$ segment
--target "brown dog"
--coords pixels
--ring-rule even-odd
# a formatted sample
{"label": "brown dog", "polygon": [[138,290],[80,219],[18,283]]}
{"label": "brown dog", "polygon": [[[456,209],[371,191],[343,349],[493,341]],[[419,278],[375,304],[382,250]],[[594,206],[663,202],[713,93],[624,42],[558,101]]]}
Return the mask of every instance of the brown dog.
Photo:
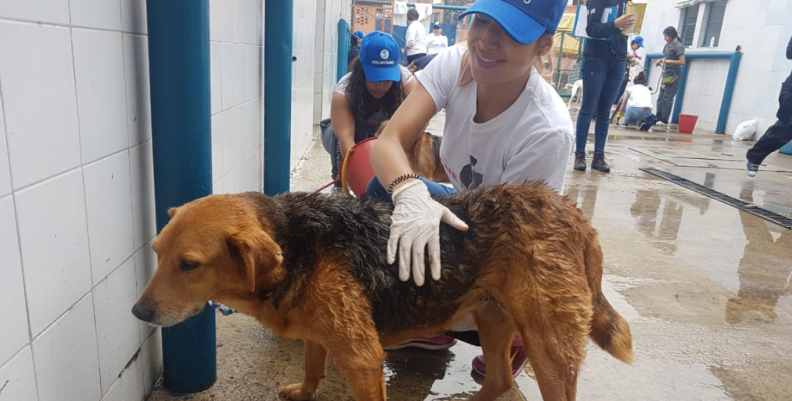
{"label": "brown dog", "polygon": [[513,386],[508,350],[515,335],[521,335],[544,400],[575,400],[578,372],[584,357],[588,336],[617,359],[630,363],[633,357],[629,326],[607,301],[600,289],[603,256],[595,233],[572,202],[538,183],[478,189],[436,199],[469,224],[470,229],[465,232],[441,226],[442,276],[438,281],[429,280],[421,287],[398,279],[397,267],[386,264],[386,251],[392,206],[364,199],[332,197],[303,193],[289,193],[270,198],[257,193],[209,196],[170,210],[172,219],[153,242],[160,264],[132,311],[138,318],[162,326],[174,325],[201,311],[210,298],[252,316],[281,337],[305,340],[305,381],[282,388],[281,394],[293,400],[311,399],[324,373],[327,354],[334,356],[356,400],[386,400],[386,391],[383,373],[384,346],[431,335],[447,330],[454,322],[472,313],[478,326],[487,369],[484,385],[474,400],[492,400]]}
{"label": "brown dog", "polygon": [[[413,172],[431,181],[439,183],[450,183],[450,181],[440,159],[440,146],[442,141],[442,137],[434,135],[428,132],[424,132],[415,142],[407,153],[408,159]],[[384,130],[389,120],[385,120],[379,127],[374,136],[379,137]]]}

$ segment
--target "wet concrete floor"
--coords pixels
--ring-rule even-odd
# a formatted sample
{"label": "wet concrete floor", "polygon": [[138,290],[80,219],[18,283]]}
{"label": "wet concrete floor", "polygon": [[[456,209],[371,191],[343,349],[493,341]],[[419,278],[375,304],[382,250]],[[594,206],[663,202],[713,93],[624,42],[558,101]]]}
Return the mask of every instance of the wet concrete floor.
{"label": "wet concrete floor", "polygon": [[[636,360],[632,366],[622,364],[591,344],[579,383],[578,399],[615,401],[624,400],[792,400],[792,303],[790,283],[792,276],[792,231],[638,170],[647,166],[664,170],[792,218],[792,156],[772,155],[754,180],[744,173],[744,155],[751,143],[732,142],[729,136],[707,134],[640,133],[634,130],[612,128],[606,155],[613,171],[609,174],[569,171],[565,191],[577,204],[598,231],[605,256],[604,288],[610,301],[631,324]],[[158,386],[149,399],[153,401],[180,399],[203,400],[273,400],[282,386],[302,380],[302,345],[277,339],[250,318],[240,315],[218,316],[218,380],[212,390],[178,399]],[[462,343],[444,352],[405,350],[389,353],[385,368],[390,400],[466,400],[480,388],[481,379],[471,372],[470,363],[479,349]],[[314,144],[293,176],[293,190],[313,190],[329,181],[329,160],[319,143]],[[325,401],[352,400],[336,365],[329,360],[327,377],[321,384],[316,399]],[[516,379],[517,386],[498,400],[541,400],[530,366]],[[442,131],[442,116],[429,129]]]}

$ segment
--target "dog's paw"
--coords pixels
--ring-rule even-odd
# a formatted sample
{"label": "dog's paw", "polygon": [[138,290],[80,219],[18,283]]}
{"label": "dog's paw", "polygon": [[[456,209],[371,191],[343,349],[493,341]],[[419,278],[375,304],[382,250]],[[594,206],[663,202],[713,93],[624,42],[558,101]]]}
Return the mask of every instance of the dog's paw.
{"label": "dog's paw", "polygon": [[303,383],[295,383],[285,387],[280,391],[280,395],[288,400],[299,401],[311,400],[313,396],[315,390],[311,390],[306,387]]}

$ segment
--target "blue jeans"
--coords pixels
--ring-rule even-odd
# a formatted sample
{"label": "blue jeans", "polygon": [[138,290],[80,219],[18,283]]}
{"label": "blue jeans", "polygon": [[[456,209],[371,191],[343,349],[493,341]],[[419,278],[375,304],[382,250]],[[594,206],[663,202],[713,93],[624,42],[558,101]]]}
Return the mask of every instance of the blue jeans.
{"label": "blue jeans", "polygon": [[615,61],[602,59],[594,57],[585,57],[582,68],[583,80],[583,99],[577,122],[576,135],[576,151],[584,153],[592,118],[596,111],[595,140],[595,151],[604,151],[610,122],[610,111],[622,84],[626,66],[626,61]]}
{"label": "blue jeans", "polygon": [[[380,183],[377,177],[374,177],[369,183],[366,190],[365,197],[371,199],[382,202],[392,203],[392,199],[390,194],[387,191]],[[427,180],[423,178],[420,178],[426,185],[431,195],[440,195],[440,196],[453,194],[455,192],[453,188]]]}
{"label": "blue jeans", "polygon": [[635,125],[642,121],[646,121],[651,114],[651,110],[647,109],[643,109],[635,107],[626,107],[625,114],[624,124],[630,124]]}

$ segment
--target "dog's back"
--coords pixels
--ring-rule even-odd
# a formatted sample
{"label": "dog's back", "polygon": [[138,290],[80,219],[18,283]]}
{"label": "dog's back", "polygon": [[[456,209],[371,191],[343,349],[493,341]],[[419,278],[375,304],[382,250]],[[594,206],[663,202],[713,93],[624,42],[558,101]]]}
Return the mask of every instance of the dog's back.
{"label": "dog's back", "polygon": [[[320,256],[342,258],[350,273],[364,288],[371,303],[371,314],[378,331],[384,334],[397,333],[410,328],[445,322],[454,315],[463,296],[479,296],[484,300],[491,295],[489,289],[481,287],[479,278],[489,274],[498,261],[516,257],[525,260],[524,264],[509,269],[535,269],[530,260],[535,251],[550,254],[556,253],[575,261],[574,270],[565,274],[585,278],[588,288],[578,289],[590,293],[593,308],[592,337],[598,344],[622,361],[630,361],[632,356],[629,327],[601,294],[602,255],[595,233],[572,202],[543,185],[530,183],[519,185],[504,185],[436,198],[470,226],[468,232],[462,232],[445,225],[441,226],[441,240],[443,275],[439,281],[427,280],[422,288],[398,279],[397,265],[388,265],[385,258],[392,206],[364,199],[331,197],[301,193],[289,193],[272,198],[279,206],[288,227],[274,234],[284,250],[287,278],[285,283],[300,287],[309,282],[313,267]],[[285,293],[298,289],[283,285],[279,290]]]}

